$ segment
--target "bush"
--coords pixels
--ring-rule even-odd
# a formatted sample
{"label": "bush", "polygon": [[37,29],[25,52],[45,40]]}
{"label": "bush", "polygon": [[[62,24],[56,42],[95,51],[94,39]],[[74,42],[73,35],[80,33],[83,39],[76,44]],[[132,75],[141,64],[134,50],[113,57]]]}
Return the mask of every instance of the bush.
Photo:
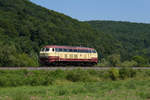
{"label": "bush", "polygon": [[117,80],[119,77],[119,70],[115,68],[113,68],[109,70],[109,77],[113,80]]}
{"label": "bush", "polygon": [[5,67],[3,66],[14,67],[27,67],[31,66],[34,67],[39,66],[38,59],[36,58],[38,58],[36,53],[31,53],[30,55],[26,53],[19,52],[15,45],[9,44],[5,45],[5,44],[2,45],[1,43],[0,46],[4,47],[0,49],[0,66]]}
{"label": "bush", "polygon": [[101,62],[96,65],[102,67],[110,66],[109,60],[108,62],[107,60],[103,58],[102,60],[101,58]]}
{"label": "bush", "polygon": [[20,72],[14,71],[17,73],[10,72],[9,74],[9,70],[8,72],[2,73],[1,72],[0,82],[0,86],[4,87],[9,86],[19,86],[24,84],[24,79],[23,81],[24,77],[25,76],[17,74]]}
{"label": "bush", "polygon": [[66,79],[71,81],[74,82],[89,82],[97,80],[93,78],[92,77],[88,72],[88,71],[78,69],[78,70],[69,71],[66,76]]}
{"label": "bush", "polygon": [[131,78],[136,76],[136,70],[131,69],[131,68],[124,67],[120,69],[119,70],[119,74],[121,79]]}
{"label": "bush", "polygon": [[22,67],[31,67],[29,66],[35,67],[39,66],[38,61],[38,60],[33,57],[31,57],[28,55],[24,53],[22,54],[18,54],[14,57],[10,58],[11,62],[12,60],[12,65],[10,66],[12,66],[19,67],[17,66]]}
{"label": "bush", "polygon": [[148,64],[148,60],[141,56],[134,56],[132,59],[138,63],[137,65],[138,67],[142,67]]}
{"label": "bush", "polygon": [[113,54],[109,56],[107,57],[109,58],[107,58],[110,63],[110,67],[111,66],[115,67],[120,65],[120,55],[118,54]]}
{"label": "bush", "polygon": [[138,65],[136,61],[132,60],[133,61],[124,61],[123,64],[122,62],[120,66],[123,67],[134,67]]}

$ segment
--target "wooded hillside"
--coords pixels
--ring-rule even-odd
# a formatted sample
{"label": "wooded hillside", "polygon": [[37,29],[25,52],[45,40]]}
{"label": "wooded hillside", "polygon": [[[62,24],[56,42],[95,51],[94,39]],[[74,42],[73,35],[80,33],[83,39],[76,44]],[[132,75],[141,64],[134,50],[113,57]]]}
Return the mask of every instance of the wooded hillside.
{"label": "wooded hillside", "polygon": [[109,35],[102,32],[99,32],[95,30],[88,24],[77,20],[60,13],[50,10],[47,9],[32,3],[28,0],[0,0],[0,47],[1,45],[0,54],[0,66],[38,66],[38,54],[41,47],[47,45],[52,45],[50,44],[57,45],[86,46],[96,48],[99,53],[100,57],[104,57],[116,51],[115,46],[118,42]]}
{"label": "wooded hillside", "polygon": [[150,28],[150,24],[138,23],[123,22],[107,21],[89,21],[88,23],[95,29],[106,34],[111,34],[116,40],[120,42],[123,48],[120,51],[121,57],[125,60],[133,59],[132,58],[133,56],[137,56],[137,55],[142,57],[148,60],[149,59],[150,59]]}

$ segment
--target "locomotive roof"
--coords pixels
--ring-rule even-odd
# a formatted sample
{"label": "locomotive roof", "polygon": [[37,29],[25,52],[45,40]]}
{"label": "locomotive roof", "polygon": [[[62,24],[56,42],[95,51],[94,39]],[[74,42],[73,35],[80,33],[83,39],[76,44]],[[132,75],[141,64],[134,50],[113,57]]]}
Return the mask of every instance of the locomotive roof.
{"label": "locomotive roof", "polygon": [[44,46],[44,48],[60,48],[73,49],[82,49],[86,50],[89,49],[94,50],[94,48],[83,47],[73,46],[64,46],[52,45],[46,45],[48,46]]}

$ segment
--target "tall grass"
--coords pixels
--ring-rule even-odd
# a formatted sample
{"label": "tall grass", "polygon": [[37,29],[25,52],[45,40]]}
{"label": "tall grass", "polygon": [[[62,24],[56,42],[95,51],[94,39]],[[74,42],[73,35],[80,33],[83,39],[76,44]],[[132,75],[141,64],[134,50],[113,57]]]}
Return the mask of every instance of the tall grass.
{"label": "tall grass", "polygon": [[0,96],[2,100],[61,100],[59,99],[64,100],[149,100],[150,96],[149,97],[150,89],[150,80],[135,80],[131,79],[129,80],[118,80],[114,81],[108,80],[110,81],[96,82],[75,82],[69,85],[64,84],[60,85],[54,84],[50,86],[32,86],[14,87],[4,88],[0,88]]}
{"label": "tall grass", "polygon": [[[110,80],[116,81],[117,80],[124,80],[132,78],[132,79],[136,78],[137,80],[139,77],[139,80],[145,78],[149,78],[150,74],[150,70],[135,70],[127,68],[118,69],[112,68],[114,69],[98,71],[99,70],[83,70],[79,69],[73,70],[57,70],[53,71],[41,70],[36,71],[20,70],[0,70],[0,87],[12,87],[28,85],[31,86],[47,86],[52,85],[57,82],[58,84],[62,82],[68,82],[66,81],[75,82],[98,82]],[[62,81],[57,81],[60,80]]]}

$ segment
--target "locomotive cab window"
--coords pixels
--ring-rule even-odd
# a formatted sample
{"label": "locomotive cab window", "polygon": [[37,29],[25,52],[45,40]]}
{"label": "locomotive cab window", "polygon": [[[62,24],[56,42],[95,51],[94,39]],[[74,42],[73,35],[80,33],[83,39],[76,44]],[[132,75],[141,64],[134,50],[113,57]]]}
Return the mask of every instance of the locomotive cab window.
{"label": "locomotive cab window", "polygon": [[55,50],[53,47],[52,49],[53,53]]}
{"label": "locomotive cab window", "polygon": [[47,52],[51,49],[48,48],[46,48],[45,51]]}
{"label": "locomotive cab window", "polygon": [[96,50],[92,50],[92,53],[96,53]]}
{"label": "locomotive cab window", "polygon": [[46,48],[42,48],[41,51],[44,51],[45,49]]}

